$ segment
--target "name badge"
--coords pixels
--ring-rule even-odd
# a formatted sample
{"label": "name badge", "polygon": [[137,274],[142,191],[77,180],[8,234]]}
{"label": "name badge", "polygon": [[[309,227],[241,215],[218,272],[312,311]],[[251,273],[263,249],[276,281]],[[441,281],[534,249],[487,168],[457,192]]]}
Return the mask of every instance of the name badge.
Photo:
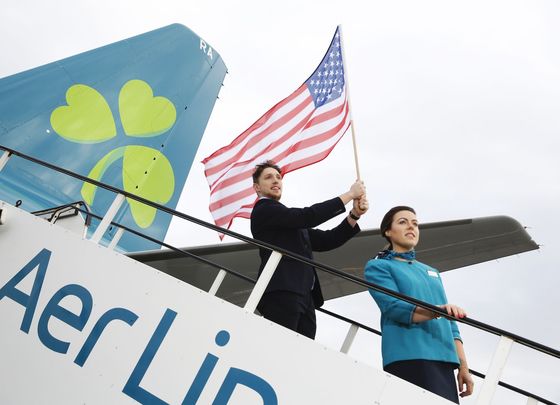
{"label": "name badge", "polygon": [[427,270],[427,272],[429,276],[438,278],[438,273],[435,271],[431,270]]}

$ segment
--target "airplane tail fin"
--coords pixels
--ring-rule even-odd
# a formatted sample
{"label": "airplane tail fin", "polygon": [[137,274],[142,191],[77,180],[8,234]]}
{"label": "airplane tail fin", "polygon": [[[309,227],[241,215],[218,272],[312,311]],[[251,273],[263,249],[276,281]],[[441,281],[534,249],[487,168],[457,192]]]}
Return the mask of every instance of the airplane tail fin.
{"label": "airplane tail fin", "polygon": [[[174,24],[8,77],[0,79],[0,144],[18,151],[172,208],[176,206],[225,75],[226,67],[219,54],[201,38],[184,26]],[[113,193],[19,159],[10,159],[0,174],[0,199],[13,203],[22,200],[21,208],[31,212],[79,200],[84,200],[95,214],[103,215],[116,197]],[[168,215],[129,198],[114,220],[162,241],[172,218]],[[153,243],[133,235],[125,234],[117,246],[124,251],[138,251],[160,248]],[[116,230],[110,229],[104,239],[111,239]],[[94,220],[89,232],[94,232],[98,222]]]}

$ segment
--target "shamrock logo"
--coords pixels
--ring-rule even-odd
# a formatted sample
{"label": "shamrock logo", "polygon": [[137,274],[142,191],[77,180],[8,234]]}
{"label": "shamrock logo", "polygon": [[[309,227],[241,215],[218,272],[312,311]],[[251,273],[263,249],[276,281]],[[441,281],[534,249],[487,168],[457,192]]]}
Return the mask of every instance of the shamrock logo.
{"label": "shamrock logo", "polygon": [[[124,190],[149,200],[162,204],[166,203],[172,198],[174,187],[174,172],[168,159],[158,150],[140,145],[128,145],[112,150],[99,160],[89,172],[88,177],[99,181],[108,168],[117,160],[122,159],[122,175]],[[50,119],[52,127],[57,134],[68,141],[85,144],[101,143],[117,136],[115,121],[110,107],[104,97],[92,87],[81,84],[70,86],[66,93],[67,105],[57,107],[52,111]],[[119,93],[118,104],[122,126],[127,136],[142,138],[158,136],[169,130],[176,121],[176,108],[170,100],[160,96],[154,97],[152,88],[143,80],[131,80],[123,85]],[[149,227],[155,218],[157,209],[127,198],[133,219],[137,225],[143,228]],[[81,195],[88,204],[93,204],[97,187],[86,182],[81,189]]]}

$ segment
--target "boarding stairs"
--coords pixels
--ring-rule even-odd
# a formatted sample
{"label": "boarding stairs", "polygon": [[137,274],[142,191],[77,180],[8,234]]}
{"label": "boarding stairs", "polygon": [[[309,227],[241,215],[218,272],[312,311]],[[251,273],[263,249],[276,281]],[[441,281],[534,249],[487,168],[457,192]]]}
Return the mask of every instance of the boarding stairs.
{"label": "boarding stairs", "polygon": [[[93,404],[106,403],[250,405],[305,404],[444,404],[449,402],[433,394],[349,356],[348,352],[359,329],[380,333],[340,315],[333,315],[349,323],[348,332],[340,350],[334,350],[273,323],[255,314],[257,304],[283,255],[312,264],[320,271],[325,271],[427,308],[444,316],[440,308],[384,289],[330,267],[178,212],[9,149],[0,159],[0,168],[10,158],[26,159],[115,192],[115,202],[102,217],[75,203],[34,215],[6,202],[0,202],[0,251],[3,257],[0,272],[0,352],[3,366],[0,370],[0,404]],[[220,270],[212,287],[206,292],[113,250],[123,232],[137,232],[112,221],[126,196],[204,227],[271,250],[271,257],[243,308],[215,296],[225,277],[236,277],[235,272],[213,262]],[[500,376],[513,344],[519,344],[559,359],[559,351],[469,318],[459,322],[500,336],[500,341],[486,374],[471,371],[483,379],[475,404],[491,404],[497,386],[505,387],[525,396],[528,404],[553,402],[500,381]],[[85,237],[84,224],[91,216],[101,221],[90,239]],[[110,225],[121,229],[107,247],[99,243]],[[164,246],[187,255],[186,251],[159,242]]]}

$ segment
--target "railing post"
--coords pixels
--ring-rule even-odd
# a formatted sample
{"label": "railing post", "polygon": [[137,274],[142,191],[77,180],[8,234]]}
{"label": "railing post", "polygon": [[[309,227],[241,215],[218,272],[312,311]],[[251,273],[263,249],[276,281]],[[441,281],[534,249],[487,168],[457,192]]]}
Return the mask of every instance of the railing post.
{"label": "railing post", "polygon": [[351,324],[348,331],[344,341],[341,347],[340,352],[347,354],[349,351],[350,347],[351,347],[359,329],[358,325],[355,324]]}
{"label": "railing post", "polygon": [[244,307],[247,311],[254,312],[260,300],[266,289],[270,280],[271,279],[282,256],[278,251],[272,251],[271,255],[268,260],[251,293]]}
{"label": "railing post", "polygon": [[483,405],[490,404],[500,379],[500,377],[508,357],[513,343],[513,340],[502,335],[495,352],[485,378],[479,395],[476,404],[479,405]]}
{"label": "railing post", "polygon": [[216,295],[216,294],[224,279],[227,273],[225,270],[221,269],[220,270],[208,292],[211,295]]}
{"label": "railing post", "polygon": [[124,233],[124,229],[119,227],[113,238],[108,246],[109,249],[114,249],[120,240],[122,236]]}
{"label": "railing post", "polygon": [[4,152],[0,158],[0,171],[2,170],[9,159],[10,155],[11,154],[7,151],[4,151]]}
{"label": "railing post", "polygon": [[125,196],[121,194],[117,194],[117,195],[100,223],[96,229],[91,239],[94,243],[99,243],[102,237],[117,213],[120,207],[125,200]]}

